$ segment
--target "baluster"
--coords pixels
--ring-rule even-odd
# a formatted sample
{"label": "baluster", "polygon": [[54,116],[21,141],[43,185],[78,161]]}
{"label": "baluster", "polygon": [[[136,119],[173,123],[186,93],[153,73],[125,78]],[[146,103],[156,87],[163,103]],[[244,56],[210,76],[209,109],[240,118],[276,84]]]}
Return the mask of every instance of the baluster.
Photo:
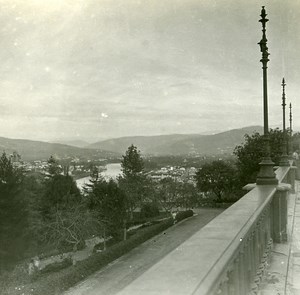
{"label": "baluster", "polygon": [[234,264],[233,262],[232,269],[229,270],[227,274],[228,280],[228,295],[233,295],[237,294],[235,292],[235,287],[234,283],[235,285],[234,278]]}
{"label": "baluster", "polygon": [[233,291],[232,295],[240,295],[240,291],[239,293],[240,287],[239,269],[239,254],[235,259],[233,265],[233,282],[232,287],[233,285]]}
{"label": "baluster", "polygon": [[250,234],[247,239],[245,244],[246,262],[246,272],[245,276],[246,280],[246,289],[249,290],[252,281],[251,270],[251,247]]}
{"label": "baluster", "polygon": [[256,263],[255,265],[256,260],[255,256],[255,252],[254,248],[256,247],[255,244],[255,233],[252,229],[251,235],[251,239],[250,241],[251,243],[249,248],[251,249],[251,278],[253,282],[254,278],[254,277],[256,273]]}
{"label": "baluster", "polygon": [[240,293],[238,294],[246,294],[245,279],[245,270],[246,266],[245,265],[245,255],[243,245],[239,253],[239,278],[240,282],[239,287]]}

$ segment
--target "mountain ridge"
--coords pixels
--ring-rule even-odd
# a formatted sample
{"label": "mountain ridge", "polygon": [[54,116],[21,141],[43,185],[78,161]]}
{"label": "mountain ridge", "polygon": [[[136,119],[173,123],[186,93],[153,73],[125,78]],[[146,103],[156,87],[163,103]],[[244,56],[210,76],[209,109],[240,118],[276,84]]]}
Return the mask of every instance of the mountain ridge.
{"label": "mountain ridge", "polygon": [[262,126],[250,126],[248,127],[240,128],[209,135],[197,134],[175,134],[148,136],[128,136],[100,141],[82,148],[60,143],[52,143],[41,141],[22,139],[11,139],[0,136],[0,152],[5,151],[8,153],[18,152],[24,160],[35,160],[46,159],[55,154],[59,157],[106,158],[118,158],[123,154],[131,144],[136,145],[143,155],[149,155],[159,156],[170,155],[201,155],[232,153],[235,146],[244,142],[244,136],[246,133],[251,134],[255,131],[262,132]]}
{"label": "mountain ridge", "polygon": [[87,146],[88,148],[109,150],[115,152],[124,153],[128,146],[132,144],[136,145],[142,154],[163,155],[173,155],[190,154],[194,153],[199,154],[203,154],[222,153],[222,147],[232,152],[235,146],[242,143],[244,140],[244,135],[247,133],[252,133],[255,131],[262,132],[262,126],[249,126],[241,128],[225,131],[215,134],[206,135],[200,134],[175,134],[165,135],[143,136],[129,136],[99,141]]}
{"label": "mountain ridge", "polygon": [[21,156],[22,159],[27,161],[47,159],[52,155],[56,155],[61,158],[68,157],[104,158],[111,157],[116,157],[120,155],[109,151],[91,149],[85,148],[81,148],[63,144],[57,143],[52,143],[41,141],[22,139],[13,139],[2,137],[0,137],[0,152],[5,151],[8,155],[14,152],[18,152]]}

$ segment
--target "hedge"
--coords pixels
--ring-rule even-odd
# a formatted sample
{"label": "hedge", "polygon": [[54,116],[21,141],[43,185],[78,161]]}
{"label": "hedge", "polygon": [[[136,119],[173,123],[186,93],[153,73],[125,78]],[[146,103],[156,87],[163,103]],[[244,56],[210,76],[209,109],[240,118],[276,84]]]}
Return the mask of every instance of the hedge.
{"label": "hedge", "polygon": [[9,290],[7,294],[12,295],[19,294],[30,295],[28,294],[37,295],[54,295],[59,294],[68,289],[116,259],[125,254],[137,246],[171,226],[174,220],[170,218],[152,226],[143,228],[129,239],[118,243],[112,246],[103,252],[94,254],[85,260],[79,262],[75,265],[61,271],[40,277],[37,281],[27,285],[19,290]]}
{"label": "hedge", "polygon": [[178,212],[175,217],[176,222],[178,222],[186,218],[193,216],[194,213],[193,210],[189,209],[191,210],[182,211]]}

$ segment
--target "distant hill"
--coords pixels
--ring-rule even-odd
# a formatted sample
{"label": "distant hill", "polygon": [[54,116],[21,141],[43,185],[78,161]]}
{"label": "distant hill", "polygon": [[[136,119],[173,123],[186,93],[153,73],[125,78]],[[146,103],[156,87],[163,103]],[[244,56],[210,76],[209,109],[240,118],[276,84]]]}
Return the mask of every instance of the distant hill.
{"label": "distant hill", "polygon": [[16,151],[20,154],[22,159],[27,161],[34,160],[48,159],[52,155],[56,155],[60,158],[72,157],[95,158],[110,158],[119,156],[119,155],[109,151],[105,151],[101,149],[96,150],[87,148],[80,148],[72,146],[62,144],[20,139],[12,139],[0,137],[0,154],[3,150],[8,154],[10,154],[15,151]]}
{"label": "distant hill", "polygon": [[235,146],[244,142],[244,134],[251,134],[255,131],[262,132],[262,126],[251,126],[210,135],[190,134],[186,135],[180,134],[153,136],[144,136],[124,137],[102,141],[92,144],[86,147],[97,149],[109,150],[115,152],[123,154],[127,149],[129,145],[134,144],[140,149],[143,154],[162,155],[176,155],[199,154],[215,154],[232,153]]}
{"label": "distant hill", "polygon": [[56,154],[59,158],[76,157],[92,159],[93,158],[116,158],[125,153],[128,147],[132,144],[136,145],[140,149],[143,154],[158,155],[189,155],[187,154],[204,155],[231,153],[236,145],[241,144],[244,140],[245,133],[251,134],[255,131],[262,132],[262,127],[258,126],[245,127],[247,128],[236,129],[212,135],[190,134],[180,134],[149,136],[143,136],[125,137],[101,141],[82,148],[64,144],[18,139],[12,139],[0,137],[0,153],[4,151],[9,154],[16,151],[20,154],[24,161],[48,159],[52,155]]}
{"label": "distant hill", "polygon": [[56,143],[66,145],[77,147],[83,148],[89,145],[90,143],[86,142],[88,141],[78,140],[56,140],[51,143]]}
{"label": "distant hill", "polygon": [[[157,148],[159,151],[159,146],[163,145],[167,146],[168,145],[174,144],[182,140],[187,140],[200,135],[192,134],[187,135],[183,134],[173,134],[171,135],[144,136],[124,137],[106,140],[97,142],[93,144],[87,146],[88,148],[99,149],[104,149],[124,154],[128,147],[132,144],[136,145],[143,154],[151,154],[156,153]],[[160,152],[157,153],[160,154]]]}

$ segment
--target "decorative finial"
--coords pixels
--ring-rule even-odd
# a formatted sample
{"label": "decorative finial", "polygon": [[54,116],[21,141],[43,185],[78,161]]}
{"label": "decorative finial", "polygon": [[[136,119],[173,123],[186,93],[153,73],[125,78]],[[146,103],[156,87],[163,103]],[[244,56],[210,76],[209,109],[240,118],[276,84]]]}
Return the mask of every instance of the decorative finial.
{"label": "decorative finial", "polygon": [[286,85],[284,77],[282,80],[282,85],[281,83],[282,87],[282,105],[284,109],[286,105],[285,100],[286,100],[285,95],[285,87]]}
{"label": "decorative finial", "polygon": [[266,31],[266,24],[269,20],[265,17],[267,16],[264,6],[262,6],[261,15],[261,19],[258,21],[262,23],[262,29],[263,35],[261,40],[258,44],[260,45],[260,49],[262,53],[262,57],[261,61],[266,68],[266,65],[269,60],[268,57],[269,56],[267,44]]}

